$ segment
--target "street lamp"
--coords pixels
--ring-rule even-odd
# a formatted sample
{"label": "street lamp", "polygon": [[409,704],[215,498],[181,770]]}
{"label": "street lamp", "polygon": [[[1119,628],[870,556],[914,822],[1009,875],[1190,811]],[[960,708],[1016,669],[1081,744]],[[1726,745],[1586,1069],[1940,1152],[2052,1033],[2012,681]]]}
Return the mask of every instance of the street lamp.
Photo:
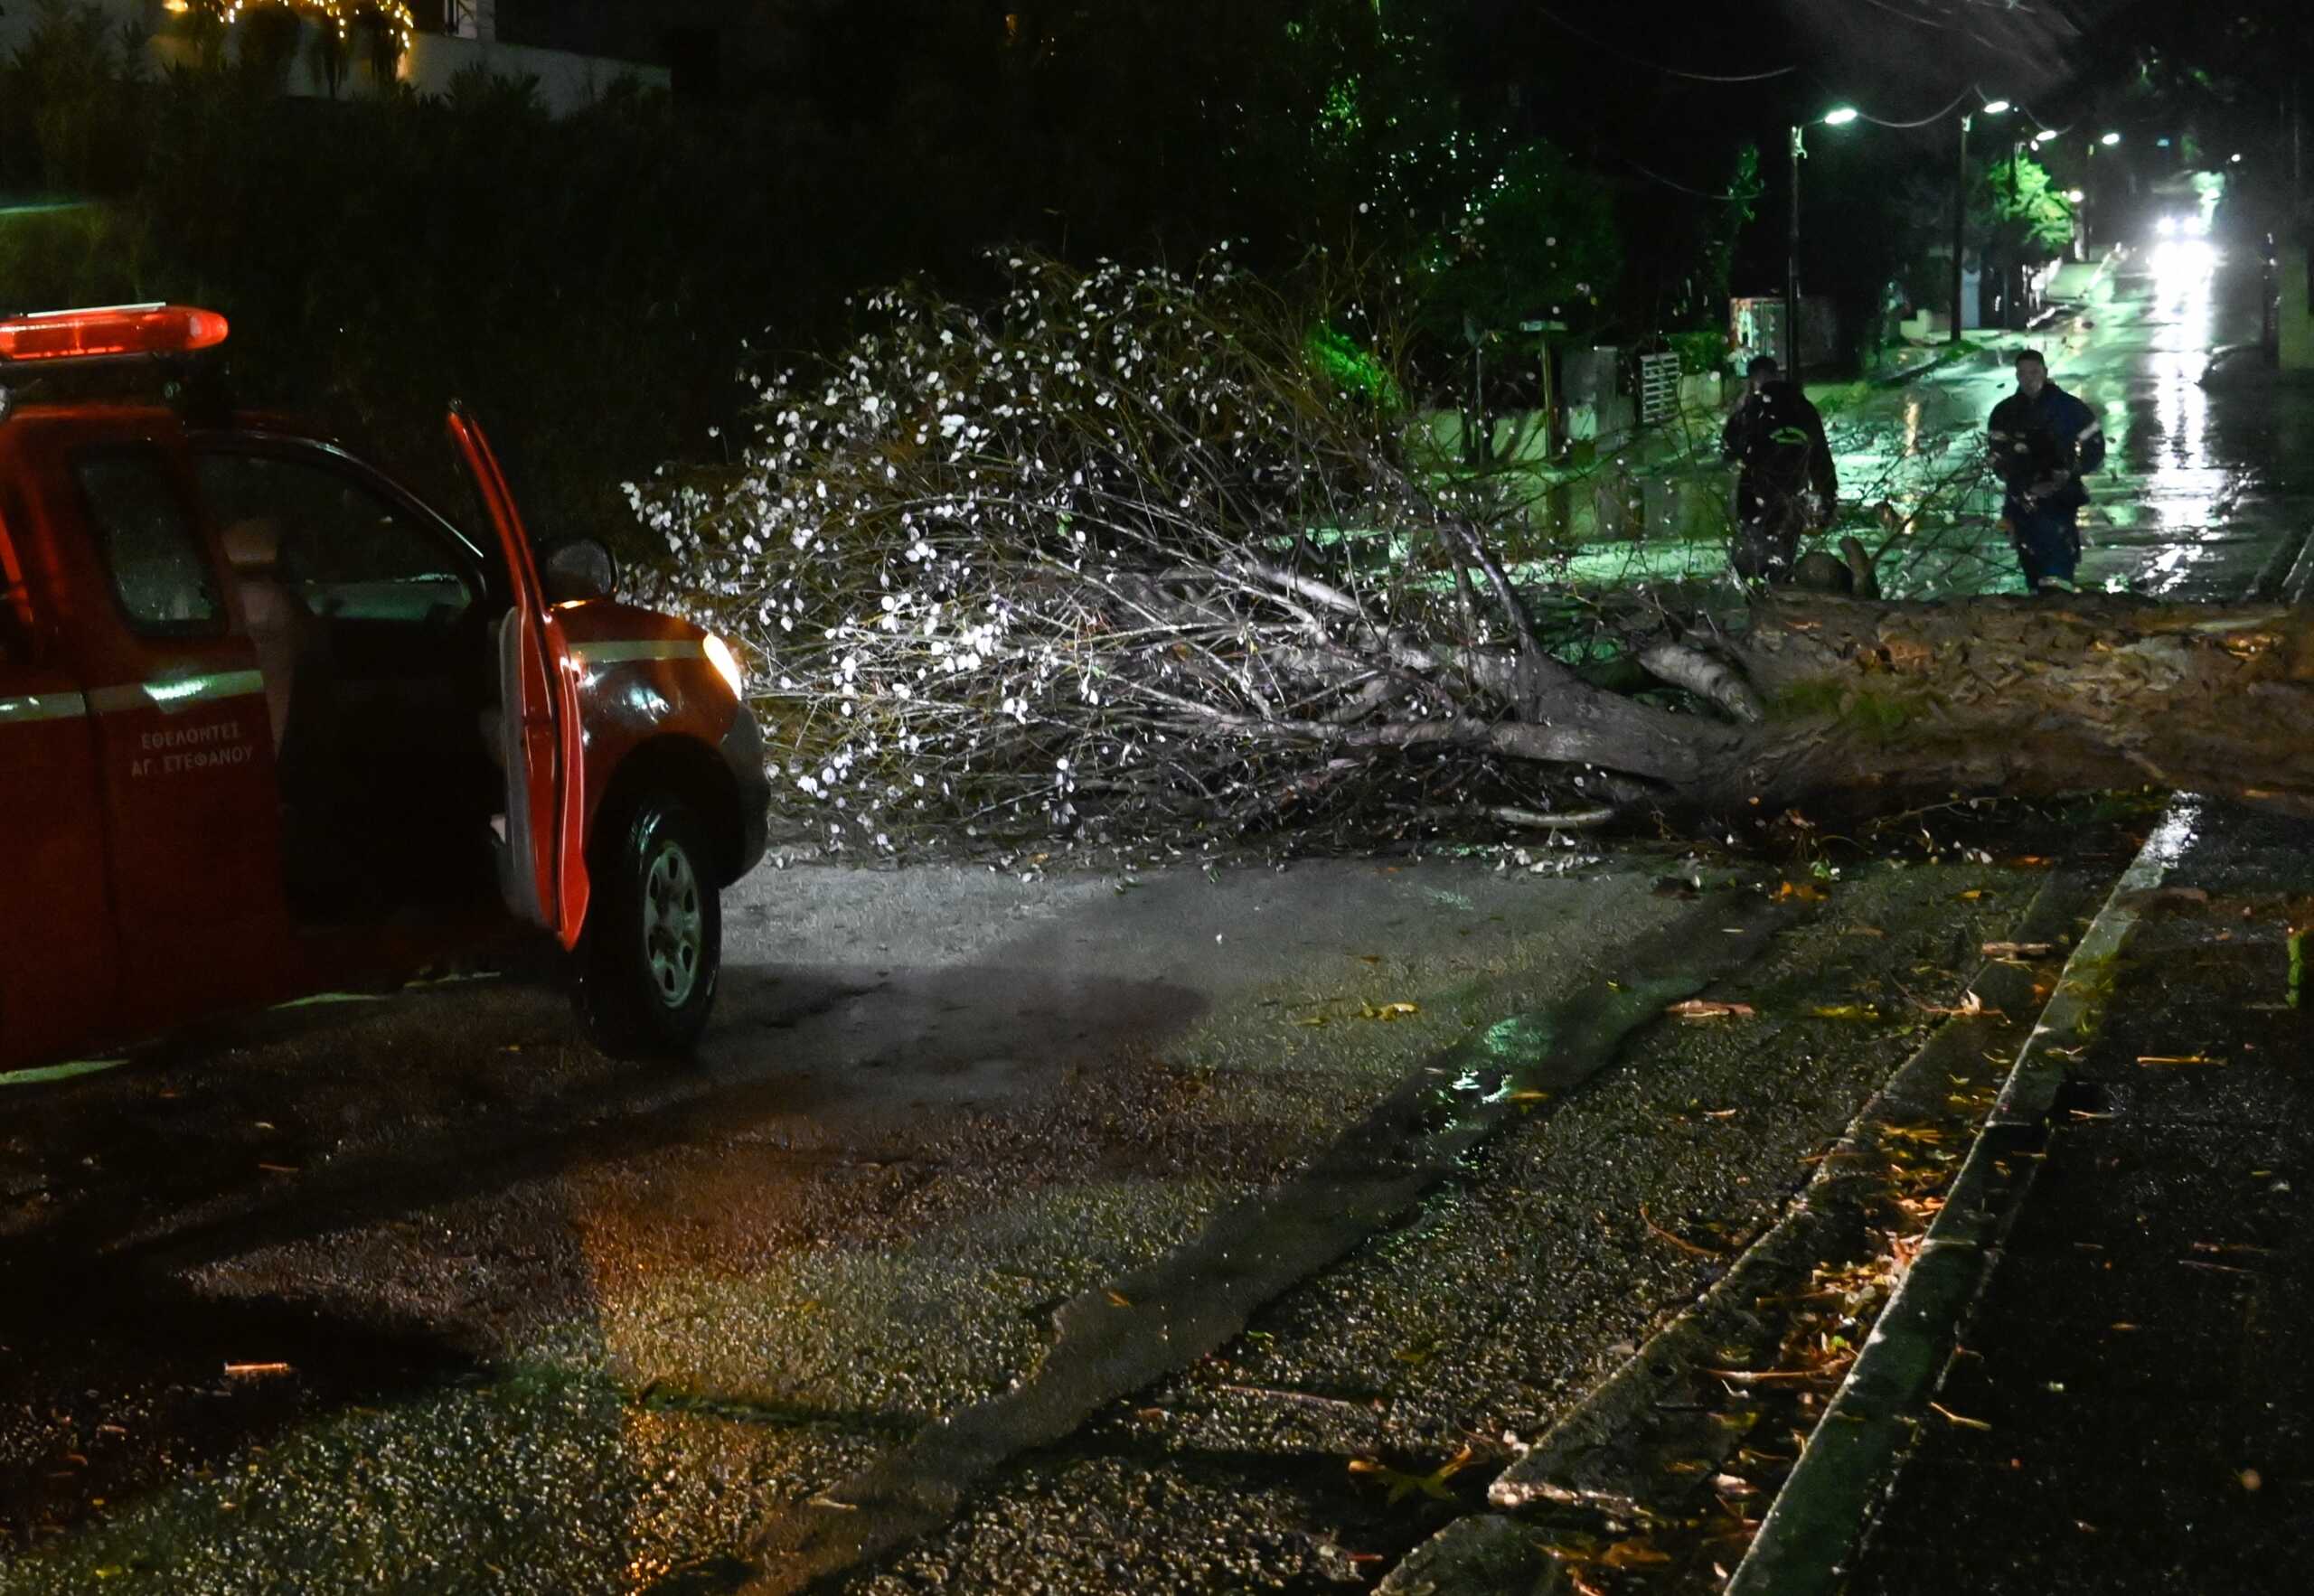
{"label": "street lamp", "polygon": [[[1951,294],[1951,324],[1948,330],[1948,343],[1957,344],[1961,339],[1966,200],[1968,185],[1968,142],[1975,113],[1964,113],[1960,120],[1954,211]],[[2003,99],[1984,103],[1982,112],[1989,117],[2003,114],[2010,108],[2010,103]]]}
{"label": "street lamp", "polygon": [[[1790,130],[1790,202],[1784,367],[1785,379],[1797,384],[1801,380],[1800,302],[1801,295],[1799,273],[1801,215],[1800,194],[1800,164],[1805,155],[1802,124],[1793,124]],[[1820,119],[1825,127],[1841,127],[1858,120],[1861,113],[1852,107],[1841,106],[1830,110]]]}
{"label": "street lamp", "polygon": [[2044,145],[2060,136],[2058,130],[2045,128],[2033,135],[2032,143],[2037,146]]}
{"label": "street lamp", "polygon": [[[2090,162],[2088,172],[2089,178],[2093,181],[2095,172],[2094,158],[2100,147],[2110,148],[2120,145],[2122,136],[2119,131],[2107,131],[2086,146]],[[2080,235],[2084,258],[2091,239],[2086,214],[2081,218]]]}

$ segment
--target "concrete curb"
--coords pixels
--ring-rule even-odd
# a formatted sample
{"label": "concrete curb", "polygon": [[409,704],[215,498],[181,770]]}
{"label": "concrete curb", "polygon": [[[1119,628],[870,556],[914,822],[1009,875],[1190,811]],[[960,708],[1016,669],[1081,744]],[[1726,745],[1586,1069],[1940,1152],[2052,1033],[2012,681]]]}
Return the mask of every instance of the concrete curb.
{"label": "concrete curb", "polygon": [[2243,603],[2270,602],[2294,591],[2301,591],[2309,575],[2314,575],[2314,559],[2309,557],[2309,530],[2301,528],[2294,538],[2286,539],[2272,556],[2243,594]]}
{"label": "concrete curb", "polygon": [[2136,927],[2141,894],[2159,885],[2189,838],[2199,802],[2180,796],[2125,872],[2074,953],[1923,1243],[1917,1260],[1898,1286],[1725,1589],[1728,1596],[1827,1596],[1839,1590],[1876,1507],[1885,1498],[1914,1429],[2038,1170],[2037,1150],[2066,1068],[2057,1038],[2074,1044],[2101,1023],[2110,996],[2114,961]]}
{"label": "concrete curb", "polygon": [[2294,607],[2304,605],[2308,599],[2309,586],[2314,586],[2314,531],[2310,531],[2300,547],[2297,557],[2281,583],[2277,596],[2284,603]]}
{"label": "concrete curb", "polygon": [[[1700,1372],[1726,1360],[1726,1347],[1758,1330],[1755,1302],[1801,1278],[1849,1215],[1844,1187],[1863,1181],[1878,1125],[1917,1117],[1921,1102],[1934,1103],[1949,1090],[1949,1073],[1985,1047],[1993,1019],[1953,1020],[1937,1028],[1865,1103],[1779,1219],[1735,1260],[1698,1301],[1676,1315],[1490,1485],[1489,1501],[1497,1511],[1464,1516],[1436,1534],[1392,1570],[1376,1589],[1386,1596],[1476,1596],[1498,1592],[1555,1596],[1576,1588],[1540,1539],[1541,1526],[1514,1515],[1555,1507],[1594,1510],[1628,1522],[1645,1520],[1650,1499],[1660,1506],[1663,1460],[1723,1460],[1742,1438],[1713,1414],[1713,1378]],[[2093,884],[2057,876],[2044,884],[2018,925],[2021,941],[2059,940],[2092,897]],[[1992,962],[1980,970],[1971,986],[1994,1009],[2029,1013],[2032,977],[2016,966]]]}

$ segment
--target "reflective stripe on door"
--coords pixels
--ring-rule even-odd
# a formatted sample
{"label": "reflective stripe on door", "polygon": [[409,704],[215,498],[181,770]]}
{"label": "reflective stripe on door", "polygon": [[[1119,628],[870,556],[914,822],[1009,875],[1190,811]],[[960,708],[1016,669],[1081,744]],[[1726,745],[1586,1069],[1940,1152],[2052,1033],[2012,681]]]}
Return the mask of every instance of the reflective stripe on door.
{"label": "reflective stripe on door", "polygon": [[99,714],[153,709],[165,714],[178,712],[194,704],[262,694],[266,687],[261,671],[242,671],[172,677],[95,689],[86,693],[68,691],[0,697],[0,728]]}
{"label": "reflective stripe on door", "polygon": [[572,644],[568,651],[570,659],[582,668],[646,661],[706,658],[703,643],[696,640],[607,642]]}

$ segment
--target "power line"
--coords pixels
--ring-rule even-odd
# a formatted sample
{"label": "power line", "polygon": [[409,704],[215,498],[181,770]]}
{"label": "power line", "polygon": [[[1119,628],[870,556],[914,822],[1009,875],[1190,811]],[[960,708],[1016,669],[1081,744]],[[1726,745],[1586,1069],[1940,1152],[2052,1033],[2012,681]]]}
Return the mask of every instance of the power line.
{"label": "power line", "polygon": [[1694,197],[1708,201],[1732,202],[1754,196],[1734,191],[1717,194],[1693,188],[1659,174],[1626,155],[1623,158],[1632,167],[1643,175],[1662,185]]}
{"label": "power line", "polygon": [[1706,74],[1664,65],[1636,55],[1613,43],[1596,37],[1574,25],[1544,6],[1537,5],[1534,9],[1566,33],[1633,64],[1672,77],[1710,83],[1740,84],[1762,81],[1782,77],[1798,70],[1796,66],[1787,66],[1763,72],[1739,75]]}
{"label": "power line", "polygon": [[1902,10],[1885,0],[1867,0],[1867,3],[1910,23],[1934,29],[1949,31],[1951,23]]}
{"label": "power line", "polygon": [[1963,90],[1943,108],[1928,117],[1910,121],[1884,119],[1858,110],[1858,114],[1862,119],[1878,126],[1894,129],[1909,129],[1925,127],[1943,119],[1976,92],[1972,88]]}

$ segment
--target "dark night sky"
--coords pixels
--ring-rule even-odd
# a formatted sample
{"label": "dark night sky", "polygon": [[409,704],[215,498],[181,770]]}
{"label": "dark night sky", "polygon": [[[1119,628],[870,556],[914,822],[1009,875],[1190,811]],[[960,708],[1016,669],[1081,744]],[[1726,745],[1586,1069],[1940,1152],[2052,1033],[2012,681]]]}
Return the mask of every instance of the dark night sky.
{"label": "dark night sky", "polygon": [[[2131,0],[1667,0],[1609,5],[1599,0],[1475,0],[1474,81],[1514,81],[1542,103],[1537,115],[1555,137],[1611,155],[1628,155],[1684,181],[1711,181],[1698,157],[1715,162],[1730,128],[1772,146],[1781,127],[1845,101],[1889,122],[1930,117],[1971,87],[2032,105],[2053,120],[2110,55],[2117,23],[2125,26]],[[1704,80],[1777,72],[1781,74],[1747,83]]]}

